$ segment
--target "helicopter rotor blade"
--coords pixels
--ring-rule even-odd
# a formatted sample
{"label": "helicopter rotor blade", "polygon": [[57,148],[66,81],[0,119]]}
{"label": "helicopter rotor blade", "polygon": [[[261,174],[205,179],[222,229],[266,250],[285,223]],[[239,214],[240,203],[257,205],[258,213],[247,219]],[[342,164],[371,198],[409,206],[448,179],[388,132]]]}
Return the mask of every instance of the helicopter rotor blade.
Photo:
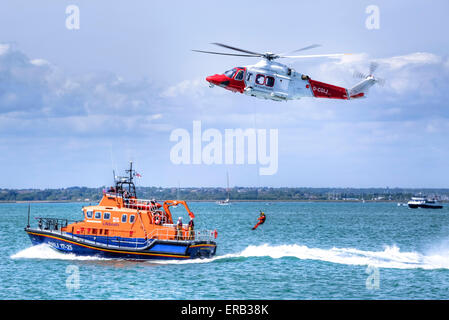
{"label": "helicopter rotor blade", "polygon": [[218,46],[219,46],[236,51],[237,51],[245,53],[259,56],[263,56],[263,54],[261,53],[254,52],[242,49],[219,43],[211,43]]}
{"label": "helicopter rotor blade", "polygon": [[195,52],[196,52],[212,54],[222,55],[233,56],[251,57],[260,57],[260,55],[253,55],[245,54],[247,55],[241,54],[226,53],[214,52],[209,51],[195,50],[191,50]]}
{"label": "helicopter rotor blade", "polygon": [[369,70],[369,74],[371,75],[375,72],[379,65],[379,64],[375,62],[371,62],[370,65]]}
{"label": "helicopter rotor blade", "polygon": [[318,47],[322,46],[319,44],[315,44],[302,48],[296,50],[283,53],[279,54],[279,56],[281,56],[294,53],[307,50]]}
{"label": "helicopter rotor blade", "polygon": [[[276,54],[269,52],[263,53],[255,52],[235,47],[220,43],[215,42],[211,44],[213,44],[221,47],[240,52],[245,54],[238,54],[226,53],[209,51],[195,50],[191,50],[196,52],[213,54],[222,55],[232,56],[253,57],[262,57],[270,61],[275,59],[282,58],[308,58],[331,57],[338,57],[349,54],[348,53],[340,54],[328,54],[306,55],[292,55]],[[291,53],[299,52],[321,46],[321,45],[317,44],[313,44],[290,52]]]}
{"label": "helicopter rotor blade", "polygon": [[353,75],[354,79],[355,78],[365,79],[367,76],[367,75],[362,73],[358,71],[355,71]]}
{"label": "helicopter rotor blade", "polygon": [[348,55],[351,53],[344,53],[342,54],[325,54],[309,55],[291,56],[290,55],[280,56],[280,58],[308,58],[325,57],[338,57],[346,55]]}

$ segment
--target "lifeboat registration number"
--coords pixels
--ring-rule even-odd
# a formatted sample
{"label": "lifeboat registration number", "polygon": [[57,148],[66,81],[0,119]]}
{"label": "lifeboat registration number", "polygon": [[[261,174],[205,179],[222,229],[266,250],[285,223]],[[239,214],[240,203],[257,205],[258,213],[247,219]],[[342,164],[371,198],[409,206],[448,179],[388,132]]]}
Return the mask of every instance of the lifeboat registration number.
{"label": "lifeboat registration number", "polygon": [[60,250],[69,251],[73,251],[72,245],[68,244],[52,242],[53,241],[49,241],[48,243],[52,248]]}

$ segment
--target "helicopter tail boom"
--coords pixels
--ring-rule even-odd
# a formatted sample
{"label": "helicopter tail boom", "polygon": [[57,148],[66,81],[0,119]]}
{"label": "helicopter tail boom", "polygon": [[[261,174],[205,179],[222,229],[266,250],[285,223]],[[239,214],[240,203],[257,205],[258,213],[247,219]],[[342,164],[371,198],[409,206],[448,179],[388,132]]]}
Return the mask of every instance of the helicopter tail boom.
{"label": "helicopter tail boom", "polygon": [[365,98],[368,91],[373,85],[380,81],[372,76],[368,76],[364,79],[351,88],[349,89],[317,81],[310,79],[309,81],[314,97],[318,98],[339,99],[347,100],[352,99]]}
{"label": "helicopter tail boom", "polygon": [[321,82],[315,80],[309,79],[309,81],[314,97],[318,98],[341,99],[347,100],[348,98],[348,90],[345,88]]}

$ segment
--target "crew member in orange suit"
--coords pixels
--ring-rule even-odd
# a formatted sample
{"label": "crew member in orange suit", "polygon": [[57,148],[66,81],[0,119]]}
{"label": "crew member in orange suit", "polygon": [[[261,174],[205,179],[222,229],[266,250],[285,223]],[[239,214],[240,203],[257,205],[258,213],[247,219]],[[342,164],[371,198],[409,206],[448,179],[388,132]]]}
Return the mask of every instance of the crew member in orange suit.
{"label": "crew member in orange suit", "polygon": [[264,212],[260,211],[260,215],[258,219],[259,220],[257,224],[251,229],[254,230],[260,225],[264,223],[266,219],[266,216]]}

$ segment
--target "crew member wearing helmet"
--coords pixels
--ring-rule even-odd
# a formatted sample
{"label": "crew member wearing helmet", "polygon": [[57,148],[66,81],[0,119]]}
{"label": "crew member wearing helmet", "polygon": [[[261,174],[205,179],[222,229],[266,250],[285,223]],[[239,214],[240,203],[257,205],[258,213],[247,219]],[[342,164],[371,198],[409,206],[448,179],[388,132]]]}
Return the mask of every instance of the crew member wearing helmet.
{"label": "crew member wearing helmet", "polygon": [[182,217],[179,217],[177,222],[176,231],[177,231],[176,234],[177,234],[176,239],[178,240],[182,240],[183,236],[182,235],[182,229],[183,225],[182,221]]}
{"label": "crew member wearing helmet", "polygon": [[254,230],[260,225],[264,223],[266,219],[265,213],[261,211],[260,210],[260,215],[258,219],[259,220],[257,224],[251,229]]}
{"label": "crew member wearing helmet", "polygon": [[193,217],[190,217],[190,220],[188,226],[188,234],[189,240],[194,240],[194,224]]}

